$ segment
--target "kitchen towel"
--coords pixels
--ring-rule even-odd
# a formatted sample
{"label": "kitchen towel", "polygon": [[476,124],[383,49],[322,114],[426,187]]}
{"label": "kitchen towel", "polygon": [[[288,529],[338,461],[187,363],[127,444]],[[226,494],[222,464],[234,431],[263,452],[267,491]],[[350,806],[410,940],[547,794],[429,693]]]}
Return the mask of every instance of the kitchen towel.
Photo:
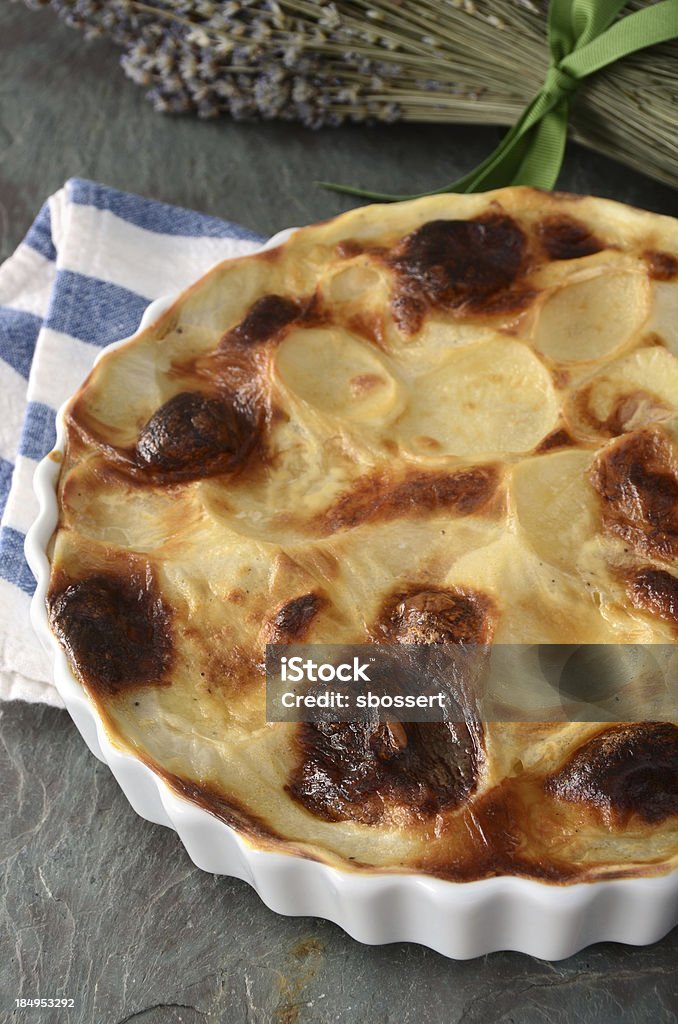
{"label": "kitchen towel", "polygon": [[264,240],[244,227],[206,215],[128,194],[87,180],[71,179],[45,203],[22,244],[0,268],[0,393],[3,402],[0,429],[0,700],[18,699],[64,706],[51,680],[51,663],[33,632],[29,617],[29,603],[36,584],[23,556],[25,533],[38,512],[31,481],[37,463],[54,446],[56,409],[80,386],[102,347],[135,332],[148,302],[187,286],[221,259],[254,251]]}

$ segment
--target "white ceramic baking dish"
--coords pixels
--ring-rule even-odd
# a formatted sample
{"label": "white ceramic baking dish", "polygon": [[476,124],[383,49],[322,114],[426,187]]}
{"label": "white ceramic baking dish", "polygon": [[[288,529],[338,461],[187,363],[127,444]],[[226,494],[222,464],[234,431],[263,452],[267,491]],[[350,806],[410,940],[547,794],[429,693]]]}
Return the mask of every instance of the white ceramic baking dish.
{"label": "white ceramic baking dish", "polygon": [[[38,583],[30,610],[34,629],[53,661],[55,683],[65,705],[92,753],[110,768],[133,809],[146,820],[175,829],[195,865],[209,872],[237,877],[249,882],[269,908],[281,914],[318,916],[333,921],[358,941],[374,944],[399,941],[416,941],[449,957],[465,959],[500,950],[514,950],[551,960],[564,958],[593,943],[607,939],[641,946],[658,940],[678,922],[678,871],[664,876],[557,885],[511,876],[457,883],[417,874],[362,874],[337,869],[302,857],[259,850],[225,823],[171,789],[163,779],[133,755],[117,747],[107,733],[98,711],[71,671],[64,652],[49,628],[45,602],[50,570],[47,549],[58,520],[56,489],[60,461],[49,455],[38,466],[33,480],[40,511],[25,540],[26,558]],[[157,320],[177,299],[173,296],[155,300],[144,313],[139,332]],[[55,452],[63,452],[64,438],[63,406],[57,415]],[[271,248],[287,240],[294,229],[288,229],[271,238],[263,248]],[[105,348],[99,358],[128,341],[124,339]]]}

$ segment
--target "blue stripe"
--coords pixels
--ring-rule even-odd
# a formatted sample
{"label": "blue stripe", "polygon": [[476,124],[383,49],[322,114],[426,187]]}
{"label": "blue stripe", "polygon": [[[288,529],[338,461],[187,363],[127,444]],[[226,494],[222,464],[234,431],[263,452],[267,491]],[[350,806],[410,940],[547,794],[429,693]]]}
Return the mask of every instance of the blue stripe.
{"label": "blue stripe", "polygon": [[0,577],[18,586],[30,596],[34,593],[36,585],[34,578],[25,559],[24,552],[24,534],[4,525],[0,530]]}
{"label": "blue stripe", "polygon": [[53,449],[56,439],[55,422],[56,414],[55,410],[39,402],[29,402],[26,410],[19,447],[19,453],[23,456],[39,461]]}
{"label": "blue stripe", "polygon": [[179,236],[229,238],[262,241],[261,236],[237,224],[182,208],[112,189],[87,180],[72,178],[67,183],[69,200],[76,204],[92,206],[102,210],[108,210],[120,218],[148,231]]}
{"label": "blue stripe", "polygon": [[69,271],[59,270],[57,275],[53,302],[45,322],[48,327],[101,347],[132,334],[138,329],[143,312],[149,304],[149,299],[122,287],[94,278]]}
{"label": "blue stripe", "polygon": [[43,322],[41,318],[33,314],[4,307],[0,307],[0,358],[27,380],[33,357],[38,334]]}
{"label": "blue stripe", "polygon": [[9,492],[14,465],[8,461],[0,457],[0,517],[4,510]]}
{"label": "blue stripe", "polygon": [[48,202],[44,203],[35,220],[24,239],[25,243],[49,260],[55,261],[57,257],[57,253],[52,240],[51,223],[51,219]]}

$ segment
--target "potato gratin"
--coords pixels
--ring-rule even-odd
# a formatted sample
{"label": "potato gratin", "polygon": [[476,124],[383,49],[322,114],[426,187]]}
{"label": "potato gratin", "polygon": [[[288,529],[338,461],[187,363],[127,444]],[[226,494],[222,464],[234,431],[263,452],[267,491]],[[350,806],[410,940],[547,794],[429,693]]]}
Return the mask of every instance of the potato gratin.
{"label": "potato gratin", "polygon": [[511,873],[557,882],[665,872],[678,865],[678,724],[418,723],[398,727],[265,722],[265,643],[675,643],[678,621],[678,222],[606,201],[513,188],[476,196],[441,195],[395,205],[365,207],[299,231],[277,248],[220,264],[184,294],[156,323],[102,359],[68,407],[48,602],[51,626],[116,743],[141,758],[178,790],[265,848],[276,848],[358,871],[415,871],[461,881]]}

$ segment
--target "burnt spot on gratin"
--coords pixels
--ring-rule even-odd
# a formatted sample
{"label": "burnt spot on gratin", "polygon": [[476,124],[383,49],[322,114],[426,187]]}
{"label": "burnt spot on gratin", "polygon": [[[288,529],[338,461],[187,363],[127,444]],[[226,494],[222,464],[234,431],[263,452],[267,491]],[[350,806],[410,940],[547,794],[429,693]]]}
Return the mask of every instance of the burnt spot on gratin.
{"label": "burnt spot on gratin", "polygon": [[64,647],[73,666],[88,689],[103,696],[111,696],[137,686],[165,686],[171,683],[170,671],[174,658],[172,623],[174,613],[163,599],[151,567],[133,564],[126,573],[107,574],[102,572],[74,581],[58,583],[49,590],[48,607],[51,628]]}
{"label": "burnt spot on gratin", "polygon": [[590,473],[591,482],[600,499],[603,531],[620,537],[642,553],[666,559],[674,558],[678,552],[678,476],[668,440],[659,430],[644,429],[623,436],[619,440],[608,445],[593,463]]}
{"label": "burnt spot on gratin", "polygon": [[453,310],[457,315],[505,312],[524,308],[533,296],[517,285],[527,266],[527,239],[522,229],[514,219],[502,212],[490,212],[473,220],[436,220],[426,223],[402,240],[387,260],[396,271],[397,281],[391,308],[397,324],[405,333],[412,334],[419,330],[428,309]]}
{"label": "burnt spot on gratin", "polygon": [[301,316],[303,307],[298,301],[275,294],[268,294],[254,302],[238,325],[224,337],[223,344],[233,340],[245,345],[253,345],[263,343],[278,335]]}
{"label": "burnt spot on gratin", "polygon": [[362,254],[365,250],[365,245],[361,242],[355,239],[347,239],[338,243],[335,248],[337,255],[340,259],[352,259]]}
{"label": "burnt spot on gratin", "polygon": [[[367,824],[385,821],[400,823],[409,820],[425,819],[460,806],[475,792],[484,760],[483,730],[474,712],[475,704],[462,698],[454,701],[460,721],[409,723],[398,721],[378,721],[305,723],[299,726],[296,740],[299,756],[286,790],[314,814],[329,820],[352,820]],[[389,597],[372,635],[377,642],[396,642],[415,645],[432,645],[454,643],[484,643],[491,638],[493,627],[490,599],[479,593],[455,589],[411,587]],[[397,675],[397,662],[392,668]]]}
{"label": "burnt spot on gratin", "polygon": [[473,723],[375,723],[355,722],[301,723],[296,736],[297,764],[286,786],[286,791],[317,817],[330,821],[352,820],[364,824],[383,822],[402,823],[430,818],[444,811],[456,808],[470,797],[477,786],[484,757],[479,727]]}
{"label": "burnt spot on gratin", "polygon": [[639,609],[658,616],[665,620],[678,629],[678,578],[667,571],[651,566],[647,566],[635,571],[628,581],[626,591],[632,605]]}
{"label": "burnt spot on gratin", "polygon": [[656,824],[678,813],[678,726],[671,723],[647,723],[617,725],[606,729],[587,741],[572,754],[565,765],[544,781],[547,793],[563,800],[586,803],[600,812],[611,825],[623,827],[633,814],[649,824]]}
{"label": "burnt spot on gratin", "polygon": [[651,250],[645,253],[645,258],[647,262],[649,271],[649,275],[651,279],[661,281],[667,281],[672,280],[678,277],[678,258],[675,254],[663,251]]}
{"label": "burnt spot on gratin", "polygon": [[575,404],[576,410],[582,421],[604,436],[615,437],[632,430],[640,425],[668,417],[672,410],[654,394],[642,389],[638,388],[617,397],[604,420],[596,416],[591,408],[591,395],[595,388],[595,383],[583,389],[576,397]]}
{"label": "burnt spot on gratin", "polygon": [[451,643],[482,644],[491,642],[496,622],[496,611],[494,601],[487,595],[475,590],[456,588],[445,588],[413,584],[388,596],[384,603],[373,631],[376,639],[380,642],[394,641],[403,644],[447,644]]}
{"label": "burnt spot on gratin", "polygon": [[286,601],[277,611],[266,627],[266,643],[286,643],[303,640],[307,634],[315,617],[328,603],[327,599],[319,593],[311,592]]}
{"label": "burnt spot on gratin", "polygon": [[256,419],[265,418],[273,413],[268,407],[270,390],[269,367],[270,349],[281,342],[294,326],[316,326],[325,322],[327,317],[316,290],[310,295],[297,299],[272,293],[263,296],[252,303],[241,320],[225,332],[214,349],[186,359],[176,357],[171,364],[170,375],[183,382],[187,380],[194,381],[205,393],[236,402],[244,409],[256,413]]}
{"label": "burnt spot on gratin", "polygon": [[576,441],[571,435],[566,428],[560,427],[548,434],[539,444],[535,450],[536,454],[544,454],[548,452],[576,445]]}
{"label": "burnt spot on gratin", "polygon": [[500,468],[493,464],[473,467],[452,472],[411,472],[401,480],[394,479],[385,473],[377,473],[359,478],[351,490],[343,494],[317,518],[317,524],[321,535],[357,527],[366,523],[391,520],[397,518],[447,512],[452,515],[463,516],[488,510],[497,491],[500,478]]}
{"label": "burnt spot on gratin", "polygon": [[198,392],[181,392],[165,402],[150,418],[140,432],[135,451],[137,465],[150,474],[169,482],[193,480],[228,472],[234,472],[241,467],[256,444],[258,431],[256,414],[239,401],[236,395],[210,397]]}
{"label": "burnt spot on gratin", "polygon": [[318,859],[302,846],[295,848],[296,844],[277,831],[263,818],[257,815],[232,793],[223,792],[217,784],[203,780],[198,782],[168,771],[161,766],[154,763],[153,767],[175,791],[188,800],[199,806],[232,828],[253,840],[272,848],[283,847],[289,851],[310,859]]}
{"label": "burnt spot on gratin", "polygon": [[228,349],[234,346],[242,346],[248,348],[260,346],[273,341],[279,343],[294,325],[313,326],[323,323],[327,315],[323,312],[317,291],[310,295],[297,299],[275,294],[267,294],[255,301],[250,307],[241,321],[224,335],[220,342],[220,349]]}
{"label": "burnt spot on gratin", "polygon": [[549,259],[554,260],[568,260],[580,258],[597,253],[606,248],[606,244],[591,232],[589,228],[580,221],[568,216],[556,215],[545,218],[539,222],[536,228],[538,237]]}

